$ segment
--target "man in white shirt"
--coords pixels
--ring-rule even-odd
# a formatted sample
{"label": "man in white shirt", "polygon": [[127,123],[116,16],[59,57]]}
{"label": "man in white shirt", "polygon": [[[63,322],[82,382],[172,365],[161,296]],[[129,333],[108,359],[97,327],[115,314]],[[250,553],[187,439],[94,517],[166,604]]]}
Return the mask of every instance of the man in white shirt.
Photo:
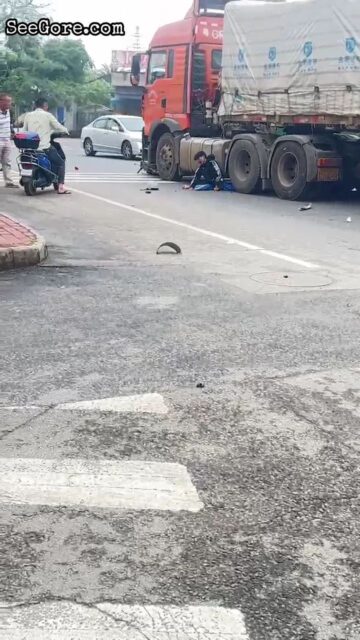
{"label": "man in white shirt", "polygon": [[11,165],[10,161],[11,155],[11,131],[10,110],[12,101],[10,96],[2,93],[0,96],[0,162],[2,169],[5,185],[8,188],[15,188],[18,186],[11,180]]}
{"label": "man in white shirt", "polygon": [[52,169],[58,176],[59,181],[58,194],[64,194],[70,193],[65,187],[65,160],[55,147],[51,145],[51,135],[55,132],[69,134],[68,130],[50,113],[47,101],[40,97],[36,102],[36,109],[26,114],[24,120],[24,131],[30,131],[38,134],[40,138],[39,150],[45,151],[50,161]]}

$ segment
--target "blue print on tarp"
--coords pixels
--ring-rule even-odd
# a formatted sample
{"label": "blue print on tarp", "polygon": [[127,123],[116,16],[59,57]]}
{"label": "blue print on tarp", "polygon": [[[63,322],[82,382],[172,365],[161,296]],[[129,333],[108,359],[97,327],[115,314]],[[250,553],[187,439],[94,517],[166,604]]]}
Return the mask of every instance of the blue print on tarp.
{"label": "blue print on tarp", "polygon": [[357,46],[357,42],[355,38],[354,37],[350,37],[346,39],[346,49],[349,54],[354,53],[355,50]]}
{"label": "blue print on tarp", "polygon": [[273,62],[276,60],[277,56],[277,48],[275,47],[270,47],[269,52],[269,60]]}
{"label": "blue print on tarp", "polygon": [[304,55],[308,58],[312,55],[313,51],[313,43],[309,41],[304,44],[303,52],[304,50]]}

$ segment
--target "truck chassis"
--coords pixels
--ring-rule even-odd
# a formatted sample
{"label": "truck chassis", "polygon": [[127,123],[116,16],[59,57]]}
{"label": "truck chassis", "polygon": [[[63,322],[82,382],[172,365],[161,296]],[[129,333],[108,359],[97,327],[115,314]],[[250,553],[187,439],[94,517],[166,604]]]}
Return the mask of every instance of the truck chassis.
{"label": "truck chassis", "polygon": [[251,194],[273,190],[280,199],[301,200],[309,197],[315,186],[339,187],[347,191],[360,187],[360,136],[357,129],[360,123],[350,122],[354,130],[346,130],[343,124],[335,121],[310,123],[305,116],[290,123],[274,122],[225,122],[215,126],[209,125],[209,135],[205,137],[194,136],[189,132],[177,131],[175,122],[162,122],[153,127],[151,135],[143,140],[143,167],[150,173],[157,174],[163,180],[177,180],[193,174],[195,170],[194,156],[197,151],[201,150],[214,155],[225,177],[230,179],[238,193]]}

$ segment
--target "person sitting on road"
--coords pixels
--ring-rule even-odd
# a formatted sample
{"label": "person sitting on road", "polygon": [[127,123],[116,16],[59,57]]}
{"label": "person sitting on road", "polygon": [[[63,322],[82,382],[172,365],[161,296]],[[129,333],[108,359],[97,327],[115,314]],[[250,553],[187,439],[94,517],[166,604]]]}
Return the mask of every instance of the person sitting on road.
{"label": "person sitting on road", "polygon": [[43,98],[39,98],[35,104],[35,110],[26,114],[24,120],[24,131],[30,131],[38,134],[40,138],[39,150],[44,151],[48,157],[53,171],[58,177],[58,194],[68,194],[71,192],[66,189],[64,184],[65,180],[65,163],[64,154],[59,152],[55,145],[51,144],[51,135],[56,132],[69,134],[68,130],[49,112],[49,108],[47,100]]}
{"label": "person sitting on road", "polygon": [[221,170],[213,155],[209,155],[208,157],[204,151],[200,151],[195,155],[194,159],[199,165],[194,177],[191,183],[183,188],[186,189],[192,189],[196,191],[221,191],[224,182]]}

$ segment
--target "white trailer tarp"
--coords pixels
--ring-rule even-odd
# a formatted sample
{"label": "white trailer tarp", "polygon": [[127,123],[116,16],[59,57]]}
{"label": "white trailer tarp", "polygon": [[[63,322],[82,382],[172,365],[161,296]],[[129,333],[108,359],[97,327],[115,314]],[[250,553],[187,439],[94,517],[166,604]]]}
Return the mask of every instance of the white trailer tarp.
{"label": "white trailer tarp", "polygon": [[222,82],[223,98],[219,111],[220,116],[257,114],[265,116],[308,115],[360,116],[360,0],[291,0],[287,2],[268,2],[241,0],[227,4],[225,15]]}

